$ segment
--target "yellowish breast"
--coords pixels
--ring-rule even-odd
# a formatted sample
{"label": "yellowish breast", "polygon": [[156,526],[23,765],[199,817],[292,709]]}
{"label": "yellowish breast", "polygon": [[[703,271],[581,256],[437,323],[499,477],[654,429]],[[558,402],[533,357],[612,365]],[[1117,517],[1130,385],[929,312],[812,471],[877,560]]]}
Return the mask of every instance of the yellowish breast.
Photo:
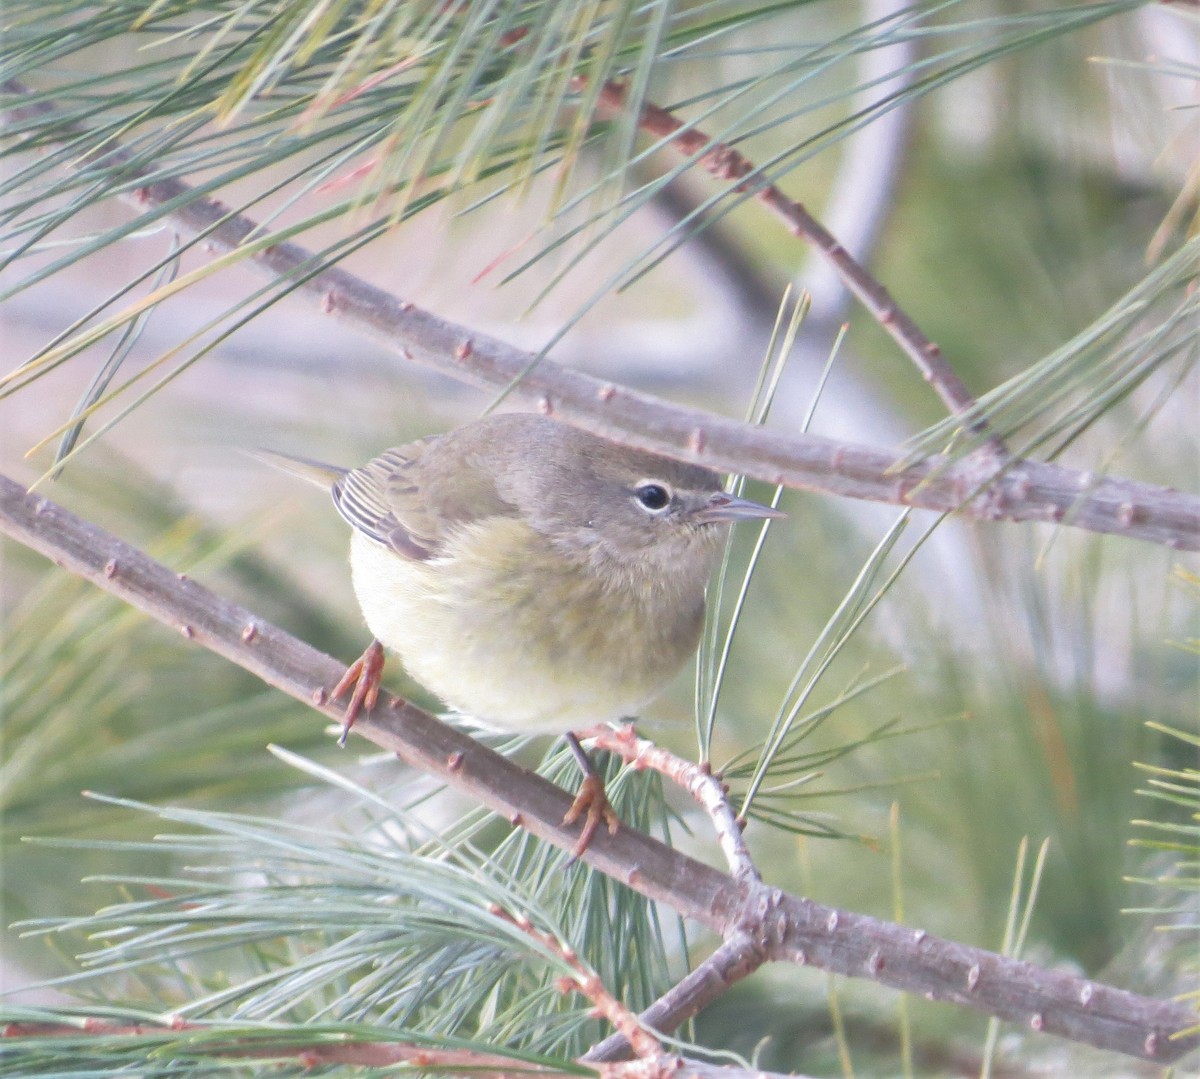
{"label": "yellowish breast", "polygon": [[450,706],[496,728],[529,733],[559,733],[635,714],[676,675],[697,645],[702,626],[704,581],[688,582],[686,588],[652,579],[635,581],[624,574],[601,574],[568,560],[523,522],[510,518],[493,518],[462,528],[438,558],[423,562],[405,559],[356,531],[350,548],[354,587],[369,629],[390,650],[398,654],[409,674]]}

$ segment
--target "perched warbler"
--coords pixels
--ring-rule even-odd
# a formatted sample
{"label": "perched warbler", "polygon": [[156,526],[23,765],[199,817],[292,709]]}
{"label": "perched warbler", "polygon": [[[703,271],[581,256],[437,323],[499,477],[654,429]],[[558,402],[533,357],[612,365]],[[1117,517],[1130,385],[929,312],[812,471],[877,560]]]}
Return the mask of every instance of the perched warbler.
{"label": "perched warbler", "polygon": [[612,443],[539,415],[509,414],[485,417],[449,432],[388,450],[360,468],[348,470],[288,457],[283,466],[330,487],[336,508],[353,527],[350,555],[354,591],[375,640],[333,691],[335,700],[354,686],[342,738],[363,706],[370,708],[377,698],[384,646],[398,655],[410,675],[450,706],[487,726],[511,732],[565,734],[585,771],[585,784],[565,823],[587,814],[578,852],[584,849],[602,818],[617,828],[598,777],[571,731],[635,714],[670,682],[697,647],[704,620],[706,586],[731,521],[784,516],[777,510],[725,493],[715,472]]}

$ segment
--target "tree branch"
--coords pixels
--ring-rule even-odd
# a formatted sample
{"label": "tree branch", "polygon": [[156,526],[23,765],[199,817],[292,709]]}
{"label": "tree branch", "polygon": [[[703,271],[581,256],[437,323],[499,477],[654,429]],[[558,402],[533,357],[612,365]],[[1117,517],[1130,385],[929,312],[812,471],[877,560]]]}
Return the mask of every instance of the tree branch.
{"label": "tree branch", "polygon": [[[925,932],[817,904],[752,881],[741,884],[641,833],[623,827],[614,837],[601,831],[582,857],[596,869],[729,939],[746,933],[769,959],[816,967],[849,976],[870,978],[893,988],[959,1004],[1034,1029],[1144,1059],[1170,1063],[1200,1045],[1200,1034],[1174,1036],[1195,1024],[1195,1012],[1181,1004],[1149,998],[930,936]],[[83,577],[334,720],[342,713],[329,701],[327,688],[343,674],[343,665],[184,576],[176,574],[128,544],[5,477],[0,477],[0,530],[74,574]],[[572,850],[577,837],[560,824],[571,795],[404,701],[390,697],[359,719],[353,730],[563,850]]]}
{"label": "tree branch", "polygon": [[[127,164],[128,190],[123,192],[150,220],[169,220],[218,252],[231,253],[253,239],[245,263],[318,300],[322,310],[377,338],[408,359],[484,389],[512,389],[515,396],[580,427],[636,447],[784,486],[941,512],[955,510],[980,519],[1063,523],[1089,531],[1146,540],[1178,549],[1200,550],[1200,498],[1166,488],[1023,459],[1001,462],[969,458],[949,465],[932,458],[902,468],[900,455],[811,435],[788,435],[673,404],[568,369],[433,315],[335,266],[322,268],[318,257],[290,241],[264,246],[270,233],[216,200],[198,196],[188,185],[174,178],[133,186],[150,175],[125,150],[106,142],[103,150],[77,159],[81,171],[102,162],[105,169]],[[4,111],[16,119],[46,113],[50,105],[17,103]],[[3,92],[18,98],[26,92],[19,82],[7,80]]]}
{"label": "tree branch", "polygon": [[744,822],[739,820],[727,797],[728,790],[720,776],[713,773],[710,768],[682,758],[638,736],[633,726],[627,724],[617,728],[606,726],[588,731],[586,735],[597,747],[620,756],[625,763],[636,770],[655,770],[688,793],[709,817],[713,824],[718,844],[725,857],[732,877],[738,883],[761,882],[761,876],[751,857],[743,833]]}
{"label": "tree branch", "polygon": [[[796,235],[807,241],[824,257],[852,293],[913,362],[953,415],[969,418],[972,432],[986,433],[986,424],[980,416],[968,417],[978,403],[938,348],[897,304],[885,287],[862,266],[824,225],[809,213],[802,203],[787,196],[777,185],[771,182],[737,149],[715,141],[697,127],[684,124],[665,108],[648,102],[642,104],[638,124],[643,130],[674,146],[678,152],[697,161],[719,180],[735,181],[738,189],[750,191]],[[626,87],[610,81],[600,90],[600,102],[614,112],[624,111],[628,104]],[[1002,442],[995,438],[990,445],[995,452],[1003,452]]]}
{"label": "tree branch", "polygon": [[[637,1017],[641,1024],[661,1033],[670,1033],[722,996],[736,983],[757,970],[768,959],[765,951],[746,933],[733,933],[702,962]],[[619,1032],[597,1044],[582,1058],[584,1062],[600,1062],[627,1059],[633,1054],[629,1041]]]}
{"label": "tree branch", "polygon": [[505,919],[558,956],[573,973],[558,980],[557,987],[561,993],[579,993],[593,1004],[592,1014],[603,1019],[614,1028],[638,1059],[645,1060],[662,1059],[665,1055],[661,1043],[622,1002],[612,995],[594,970],[582,961],[574,949],[564,945],[551,933],[537,929],[525,915],[514,916],[498,907],[492,907],[492,913]]}

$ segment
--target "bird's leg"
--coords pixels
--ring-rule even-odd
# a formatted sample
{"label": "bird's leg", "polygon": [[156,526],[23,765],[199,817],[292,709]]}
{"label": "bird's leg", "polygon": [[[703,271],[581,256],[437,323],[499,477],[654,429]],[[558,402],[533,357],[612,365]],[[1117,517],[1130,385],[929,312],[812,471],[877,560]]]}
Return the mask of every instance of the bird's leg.
{"label": "bird's leg", "polygon": [[349,732],[355,721],[364,708],[369,712],[375,707],[378,699],[384,662],[383,645],[377,640],[373,640],[361,657],[351,664],[332,691],[331,700],[339,700],[353,684],[353,692],[343,717],[342,728],[338,743],[344,747]]}
{"label": "bird's leg", "polygon": [[583,815],[584,821],[581,836],[572,852],[572,860],[578,859],[588,848],[601,822],[606,822],[610,835],[616,835],[620,825],[620,819],[608,800],[603,779],[575,734],[568,731],[564,737],[582,772],[584,777],[577,796],[561,822],[565,825],[571,825]]}

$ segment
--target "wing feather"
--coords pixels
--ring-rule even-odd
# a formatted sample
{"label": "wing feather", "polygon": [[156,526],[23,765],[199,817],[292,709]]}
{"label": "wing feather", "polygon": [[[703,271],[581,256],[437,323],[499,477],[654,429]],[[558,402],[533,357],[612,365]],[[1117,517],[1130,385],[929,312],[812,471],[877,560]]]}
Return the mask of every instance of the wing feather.
{"label": "wing feather", "polygon": [[[395,478],[410,473],[420,458],[419,442],[406,446],[387,450],[360,468],[348,470],[332,487],[333,501],[339,513],[356,529],[407,558],[424,560],[434,556],[438,535],[427,527],[422,533],[416,522],[420,515],[416,505],[419,486],[415,483],[392,484]],[[412,492],[393,501],[393,489]]]}
{"label": "wing feather", "polygon": [[461,442],[453,445],[443,436],[433,436],[387,450],[360,468],[348,470],[331,488],[336,509],[352,526],[407,559],[424,560],[436,557],[448,534],[458,525],[492,516],[512,516],[517,509],[498,492],[492,471],[484,465],[485,457]]}

